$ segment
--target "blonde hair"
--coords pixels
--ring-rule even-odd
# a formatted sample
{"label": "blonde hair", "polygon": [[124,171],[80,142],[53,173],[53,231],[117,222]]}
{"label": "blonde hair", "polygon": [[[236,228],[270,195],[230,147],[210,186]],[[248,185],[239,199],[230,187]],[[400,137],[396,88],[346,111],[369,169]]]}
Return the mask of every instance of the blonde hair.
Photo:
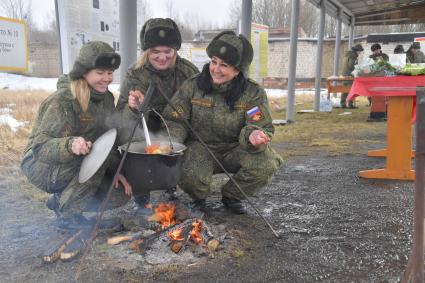
{"label": "blonde hair", "polygon": [[76,80],[72,80],[70,83],[70,89],[73,96],[79,103],[84,113],[88,110],[88,107],[90,99],[90,88],[88,82],[83,78]]}
{"label": "blonde hair", "polygon": [[[138,58],[136,62],[135,68],[138,69],[142,68],[148,61],[149,54],[151,50],[151,48],[149,48],[143,52]],[[176,49],[172,49],[174,50],[174,55],[171,65],[170,63],[170,68],[175,66],[177,55],[177,51]]]}

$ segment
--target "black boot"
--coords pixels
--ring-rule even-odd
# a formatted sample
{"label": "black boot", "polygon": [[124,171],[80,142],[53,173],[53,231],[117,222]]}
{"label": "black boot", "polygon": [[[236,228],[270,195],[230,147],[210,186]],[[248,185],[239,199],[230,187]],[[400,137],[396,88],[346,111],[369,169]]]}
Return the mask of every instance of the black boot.
{"label": "black boot", "polygon": [[236,214],[246,214],[247,212],[243,204],[240,200],[223,196],[222,198],[222,202],[226,208],[227,208],[231,211]]}
{"label": "black boot", "polygon": [[61,215],[59,210],[60,204],[59,200],[60,198],[60,194],[58,193],[53,193],[55,194],[51,194],[46,202],[46,205],[49,209],[54,211],[57,217],[60,217]]}
{"label": "black boot", "polygon": [[202,212],[205,212],[206,208],[206,200],[204,199],[199,199],[194,201],[189,205],[192,210],[198,210]]}

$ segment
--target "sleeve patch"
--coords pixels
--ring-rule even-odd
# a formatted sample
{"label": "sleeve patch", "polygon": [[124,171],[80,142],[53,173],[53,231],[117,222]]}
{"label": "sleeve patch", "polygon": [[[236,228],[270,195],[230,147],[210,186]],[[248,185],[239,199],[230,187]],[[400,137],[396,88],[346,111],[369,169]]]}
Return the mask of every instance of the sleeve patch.
{"label": "sleeve patch", "polygon": [[257,105],[246,112],[251,121],[257,122],[263,119],[263,115],[259,107]]}

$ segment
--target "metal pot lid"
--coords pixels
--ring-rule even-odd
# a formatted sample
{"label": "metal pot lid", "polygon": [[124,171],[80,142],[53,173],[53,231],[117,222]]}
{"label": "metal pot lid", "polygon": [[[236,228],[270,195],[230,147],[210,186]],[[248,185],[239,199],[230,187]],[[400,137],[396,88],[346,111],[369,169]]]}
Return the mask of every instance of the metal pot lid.
{"label": "metal pot lid", "polygon": [[106,159],[110,152],[115,142],[117,134],[117,130],[114,128],[107,131],[94,142],[89,154],[85,156],[82,162],[79,173],[78,179],[79,183],[84,183],[92,177],[98,170],[102,165]]}

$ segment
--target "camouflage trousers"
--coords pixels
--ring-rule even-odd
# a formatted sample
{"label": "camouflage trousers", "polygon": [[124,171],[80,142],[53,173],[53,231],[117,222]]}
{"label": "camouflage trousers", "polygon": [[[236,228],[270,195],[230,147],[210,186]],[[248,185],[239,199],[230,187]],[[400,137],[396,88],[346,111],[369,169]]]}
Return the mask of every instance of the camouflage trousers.
{"label": "camouflage trousers", "polygon": [[[277,171],[283,162],[282,158],[269,146],[262,152],[251,153],[238,146],[223,152],[213,151],[218,159],[229,173],[234,173],[233,177],[247,196],[251,196],[259,191],[270,182],[272,177]],[[182,176],[179,186],[195,200],[204,199],[210,194],[212,179],[214,173],[222,173],[221,169],[201,143],[196,141],[188,142],[183,159],[183,169]],[[244,196],[230,179],[221,189],[222,196],[244,200]]]}
{"label": "camouflage trousers", "polygon": [[[60,210],[64,217],[69,216],[86,211],[96,211],[102,201],[106,196],[108,190],[113,178],[107,171],[109,162],[106,160],[99,170],[87,181],[81,184],[78,181],[78,175],[81,162],[80,157],[76,157],[76,161],[64,164],[47,164],[35,159],[30,152],[26,155],[21,164],[22,170],[32,184],[40,189],[49,193],[58,193],[60,196]],[[121,185],[117,189],[113,189],[111,197],[107,205],[106,209],[112,209],[124,205],[130,198],[126,196]]]}

